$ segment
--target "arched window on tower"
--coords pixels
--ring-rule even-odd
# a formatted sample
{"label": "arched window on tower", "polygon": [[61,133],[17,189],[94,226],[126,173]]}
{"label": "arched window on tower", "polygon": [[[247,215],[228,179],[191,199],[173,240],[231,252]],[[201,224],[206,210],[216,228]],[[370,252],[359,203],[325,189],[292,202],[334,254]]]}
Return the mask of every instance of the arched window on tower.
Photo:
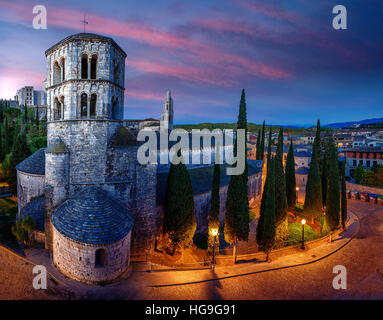
{"label": "arched window on tower", "polygon": [[87,105],[88,101],[88,97],[86,93],[82,93],[81,96],[81,102],[80,106],[81,114],[81,118],[86,118],[87,116],[87,109],[88,109]]}
{"label": "arched window on tower", "polygon": [[53,85],[55,85],[59,83],[60,83],[61,75],[61,69],[57,61],[54,63],[53,72]]}
{"label": "arched window on tower", "polygon": [[61,69],[62,75],[62,79],[60,80],[65,81],[65,59],[63,58],[61,59],[61,63],[62,71]]}
{"label": "arched window on tower", "polygon": [[82,57],[81,62],[81,79],[87,79],[88,77],[88,57],[85,53]]}
{"label": "arched window on tower", "polygon": [[54,106],[54,118],[52,119],[56,120],[60,120],[61,118],[61,104],[56,96]]}
{"label": "arched window on tower", "polygon": [[90,117],[95,117],[96,115],[97,96],[98,95],[94,93],[91,95],[90,104]]}
{"label": "arched window on tower", "polygon": [[97,77],[97,55],[93,55],[91,61],[91,79],[96,79]]}
{"label": "arched window on tower", "polygon": [[64,96],[61,96],[60,102],[61,104],[60,119],[64,119],[64,112],[65,108],[64,99],[65,101]]}
{"label": "arched window on tower", "polygon": [[97,268],[101,268],[106,266],[106,253],[105,249],[97,249],[95,253],[95,267]]}

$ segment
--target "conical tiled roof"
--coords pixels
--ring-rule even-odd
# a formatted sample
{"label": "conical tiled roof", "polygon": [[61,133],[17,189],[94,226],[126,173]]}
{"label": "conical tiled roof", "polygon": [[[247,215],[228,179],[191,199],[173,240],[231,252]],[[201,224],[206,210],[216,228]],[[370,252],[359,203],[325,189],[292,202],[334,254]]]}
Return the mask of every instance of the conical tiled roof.
{"label": "conical tiled roof", "polygon": [[33,154],[21,162],[16,166],[16,169],[21,172],[38,175],[45,175],[45,149],[41,148]]}
{"label": "conical tiled roof", "polygon": [[54,226],[61,234],[71,239],[82,243],[98,245],[115,243],[125,237],[131,230],[134,224],[134,220],[133,216],[127,207],[120,201],[114,198],[107,192],[98,187],[91,186],[85,189],[74,196],[73,198],[69,199],[53,213],[51,219]]}

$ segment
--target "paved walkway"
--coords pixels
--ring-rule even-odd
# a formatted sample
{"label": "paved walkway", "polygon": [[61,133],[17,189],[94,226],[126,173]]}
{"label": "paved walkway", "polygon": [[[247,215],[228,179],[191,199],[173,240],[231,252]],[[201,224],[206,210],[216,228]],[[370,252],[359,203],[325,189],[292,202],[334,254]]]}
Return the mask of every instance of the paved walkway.
{"label": "paved walkway", "polygon": [[[347,230],[336,237],[332,243],[315,243],[306,245],[306,250],[302,251],[299,247],[287,250],[281,250],[272,254],[272,263],[265,263],[261,253],[256,258],[249,256],[239,258],[239,263],[231,266],[217,266],[215,270],[174,271],[164,272],[147,272],[151,266],[144,264],[134,264],[129,276],[116,283],[101,287],[82,284],[66,278],[54,268],[47,252],[41,255],[41,250],[31,250],[26,256],[35,263],[45,265],[50,273],[58,280],[57,290],[71,291],[72,298],[95,299],[219,299],[288,298],[301,297],[296,290],[298,284],[305,287],[305,276],[313,266],[320,265],[326,268],[325,278],[330,281],[314,280],[314,287],[306,288],[304,292],[317,298],[323,298],[328,296],[321,296],[316,287],[325,283],[327,289],[331,288],[334,295],[331,283],[333,276],[332,267],[337,264],[327,262],[340,255],[354,242],[353,237],[358,237],[360,225],[359,219],[355,213],[364,217],[365,208],[371,209],[371,205],[364,203],[349,201],[349,217]],[[374,206],[373,216],[379,213],[383,218],[383,208]],[[351,251],[352,260],[358,260]],[[249,284],[255,282],[253,287]]]}

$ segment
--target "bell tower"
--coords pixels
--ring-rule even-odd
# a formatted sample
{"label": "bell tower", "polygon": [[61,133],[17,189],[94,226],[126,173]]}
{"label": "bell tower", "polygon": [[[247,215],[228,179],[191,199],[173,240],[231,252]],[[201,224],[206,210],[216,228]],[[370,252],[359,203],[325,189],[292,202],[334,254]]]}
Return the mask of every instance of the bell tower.
{"label": "bell tower", "polygon": [[174,115],[173,108],[173,97],[172,99],[170,90],[168,90],[164,102],[163,107],[163,111],[161,116],[160,125],[160,130],[164,130],[168,129],[169,130],[173,130],[173,113]]}

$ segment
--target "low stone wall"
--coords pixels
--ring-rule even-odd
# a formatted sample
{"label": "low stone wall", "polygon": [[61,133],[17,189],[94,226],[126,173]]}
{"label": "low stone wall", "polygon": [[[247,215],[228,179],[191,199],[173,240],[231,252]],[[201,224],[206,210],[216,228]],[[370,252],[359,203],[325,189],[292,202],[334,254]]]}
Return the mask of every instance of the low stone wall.
{"label": "low stone wall", "polygon": [[346,183],[346,189],[350,191],[355,191],[365,193],[369,193],[374,194],[383,195],[383,189],[381,188],[377,188],[366,186],[361,185],[353,183],[347,182]]}
{"label": "low stone wall", "polygon": [[[118,278],[128,269],[130,261],[131,232],[124,238],[112,244],[105,245],[101,246],[84,244],[73,241],[59,233],[53,226],[53,260],[54,264],[59,271],[71,279],[90,284],[95,284],[105,282],[110,282]],[[96,266],[96,252],[99,248],[105,250],[106,256],[106,265],[101,267]]]}

